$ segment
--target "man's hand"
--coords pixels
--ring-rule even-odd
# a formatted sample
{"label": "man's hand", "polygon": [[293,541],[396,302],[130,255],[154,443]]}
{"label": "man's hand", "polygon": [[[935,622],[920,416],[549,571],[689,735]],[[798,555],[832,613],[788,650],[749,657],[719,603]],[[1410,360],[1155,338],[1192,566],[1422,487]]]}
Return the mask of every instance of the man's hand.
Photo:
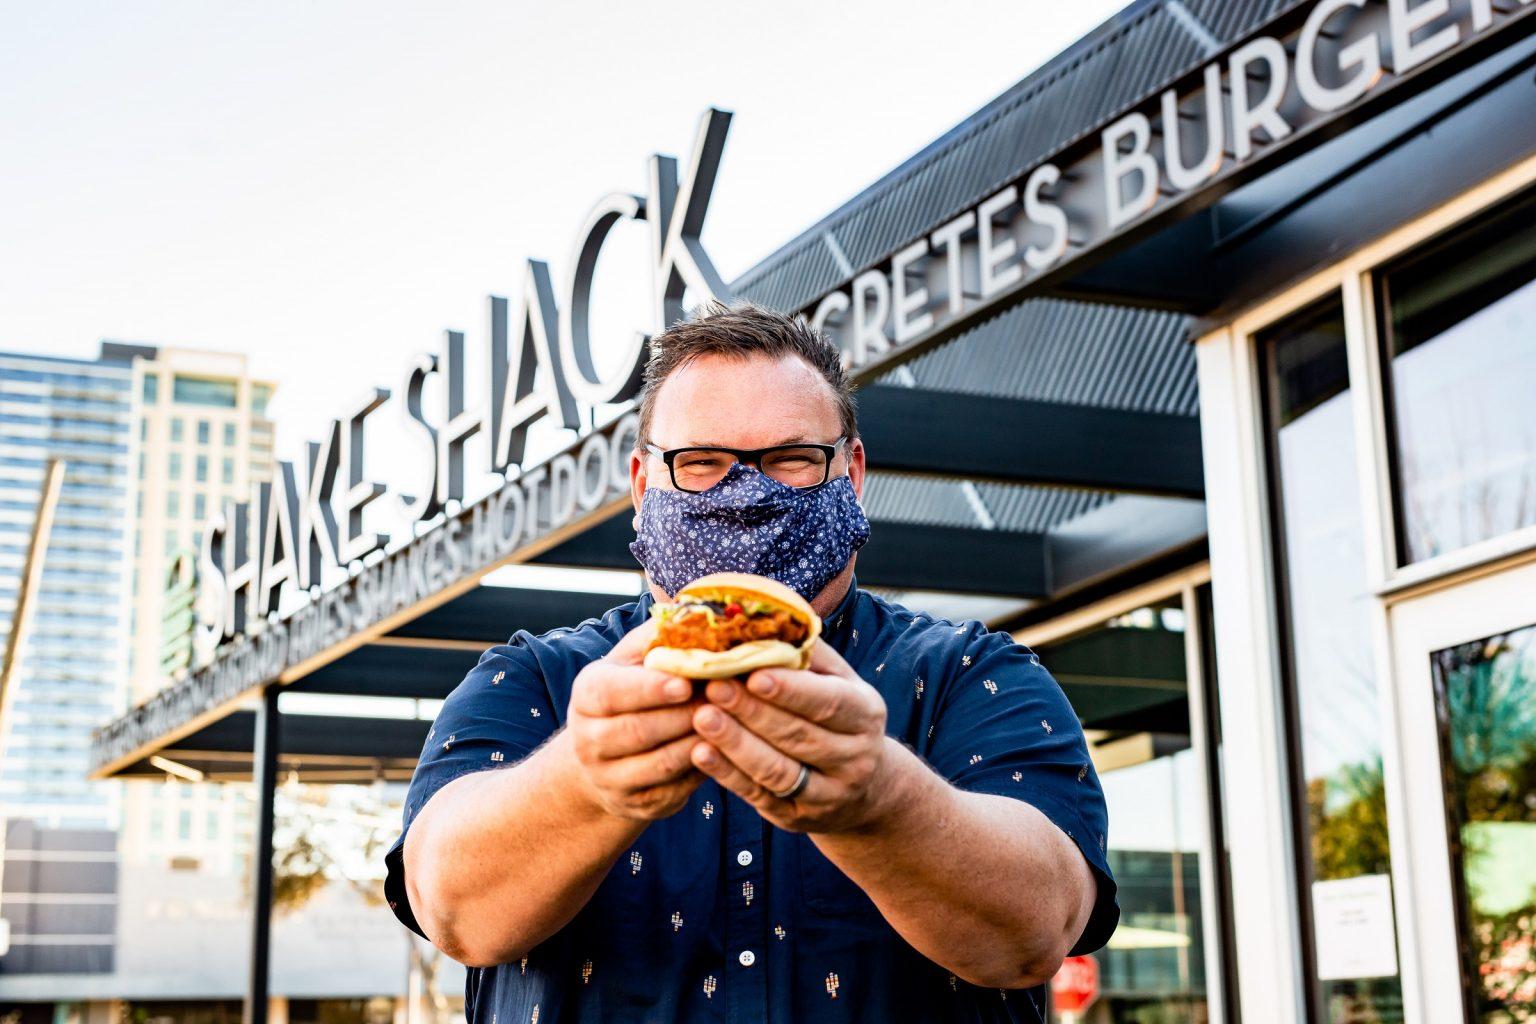
{"label": "man's hand", "polygon": [[697,739],[693,732],[692,715],[703,702],[692,699],[692,684],[686,679],[642,667],[643,654],[655,633],[655,620],[650,620],[625,635],[604,658],[585,665],[573,682],[567,729],[585,790],[595,804],[615,817],[647,821],[665,818],[680,809],[704,778],[690,763],[690,750]]}
{"label": "man's hand", "polygon": [[[692,713],[693,724],[703,741],[692,744],[692,763],[754,806],[765,819],[788,831],[821,832],[853,830],[874,819],[893,795],[882,783],[882,770],[887,761],[886,706],[879,692],[855,673],[831,646],[817,639],[808,670],[762,669],[749,674],[744,686],[735,680],[715,680],[706,687],[708,703]],[[795,785],[802,761],[812,770],[805,788],[790,801],[772,796]]]}

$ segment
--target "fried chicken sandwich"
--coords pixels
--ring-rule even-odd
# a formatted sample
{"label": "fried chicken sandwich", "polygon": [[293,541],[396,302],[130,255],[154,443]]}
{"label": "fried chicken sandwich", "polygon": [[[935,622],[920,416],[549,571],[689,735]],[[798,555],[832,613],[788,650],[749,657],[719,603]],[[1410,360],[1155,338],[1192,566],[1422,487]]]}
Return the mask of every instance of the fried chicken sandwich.
{"label": "fried chicken sandwich", "polygon": [[681,588],[673,602],[654,604],[650,612],[658,621],[657,632],[643,659],[646,667],[697,680],[743,676],[758,668],[779,667],[802,669],[808,667],[812,648],[823,626],[810,604],[791,588],[765,577],[735,571],[709,574]]}

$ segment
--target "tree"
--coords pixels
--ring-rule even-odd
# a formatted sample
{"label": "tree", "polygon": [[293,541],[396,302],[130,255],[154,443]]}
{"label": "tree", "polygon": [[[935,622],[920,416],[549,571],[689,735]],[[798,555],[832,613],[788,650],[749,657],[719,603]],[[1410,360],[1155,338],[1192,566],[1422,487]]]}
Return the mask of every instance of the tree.
{"label": "tree", "polygon": [[[306,904],[328,884],[344,884],[370,904],[382,906],[385,901],[383,856],[400,831],[400,801],[389,799],[382,781],[371,786],[302,784],[292,775],[276,792],[274,808],[274,843],[273,914],[290,914]],[[424,1006],[426,1024],[448,1024],[452,1010],[438,982],[444,954],[407,929],[411,980],[407,990],[413,1014],[418,998]]]}

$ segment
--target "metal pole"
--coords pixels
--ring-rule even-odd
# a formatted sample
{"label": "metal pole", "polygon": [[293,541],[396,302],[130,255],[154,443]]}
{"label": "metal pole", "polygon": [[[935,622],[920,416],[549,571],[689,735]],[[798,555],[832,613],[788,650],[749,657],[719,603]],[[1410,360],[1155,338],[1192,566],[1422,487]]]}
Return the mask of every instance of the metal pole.
{"label": "metal pole", "polygon": [[267,1024],[269,1007],[271,918],[272,914],[274,799],[277,779],[280,736],[280,720],[278,706],[279,687],[274,683],[263,688],[257,712],[253,748],[253,778],[257,801],[252,869],[252,933],[249,980],[242,1018],[243,1024]]}
{"label": "metal pole", "polygon": [[[19,583],[16,601],[0,667],[0,757],[7,737],[16,684],[15,678],[21,658],[25,636],[29,630],[36,603],[54,519],[66,468],[65,460],[53,458],[45,466],[37,509]],[[3,851],[7,840],[8,822],[0,817],[0,874],[3,874]]]}
{"label": "metal pole", "polygon": [[19,664],[23,641],[34,612],[52,526],[65,472],[65,462],[50,458],[45,469],[35,518],[20,580],[16,603],[0,669],[0,753],[3,753],[5,730],[14,696],[14,677]]}

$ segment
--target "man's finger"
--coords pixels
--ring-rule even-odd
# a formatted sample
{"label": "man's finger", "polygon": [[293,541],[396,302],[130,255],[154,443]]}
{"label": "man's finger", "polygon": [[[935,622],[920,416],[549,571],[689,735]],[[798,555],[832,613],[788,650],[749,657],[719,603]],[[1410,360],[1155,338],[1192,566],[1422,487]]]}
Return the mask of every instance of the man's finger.
{"label": "man's finger", "polygon": [[810,671],[837,676],[854,681],[863,681],[835,648],[819,637],[817,641],[812,647],[811,656],[808,667]]}
{"label": "man's finger", "polygon": [[613,760],[649,751],[678,738],[693,733],[692,715],[697,702],[691,702],[675,707],[657,708],[613,716],[595,718],[589,725],[593,745],[603,759]]}
{"label": "man's finger", "polygon": [[693,689],[689,681],[677,676],[636,666],[610,665],[594,665],[591,675],[573,690],[572,705],[576,711],[589,716],[604,717],[681,704],[690,699]]}
{"label": "man's finger", "polygon": [[706,705],[695,714],[695,726],[701,736],[728,758],[750,778],[770,792],[782,792],[792,787],[798,777],[800,762],[774,747],[764,739],[749,730],[721,709]]}
{"label": "man's finger", "polygon": [[829,771],[846,762],[861,749],[862,739],[848,733],[836,732],[755,696],[733,681],[714,681],[707,686],[706,695],[710,702],[726,710],[753,733],[765,739],[775,748],[792,757]]}
{"label": "man's finger", "polygon": [[632,792],[676,781],[694,770],[690,757],[691,748],[697,741],[697,735],[687,735],[650,751],[612,762],[604,773],[609,784],[615,788]]}
{"label": "man's finger", "polygon": [[878,719],[881,708],[880,693],[867,683],[815,672],[783,669],[761,669],[750,674],[746,684],[749,693],[833,731],[847,733],[861,733],[869,730]]}
{"label": "man's finger", "polygon": [[696,740],[692,752],[692,762],[698,769],[741,797],[770,819],[788,815],[797,801],[812,805],[826,797],[822,790],[831,782],[813,770],[805,788],[792,801],[780,799],[750,776],[713,744]]}

